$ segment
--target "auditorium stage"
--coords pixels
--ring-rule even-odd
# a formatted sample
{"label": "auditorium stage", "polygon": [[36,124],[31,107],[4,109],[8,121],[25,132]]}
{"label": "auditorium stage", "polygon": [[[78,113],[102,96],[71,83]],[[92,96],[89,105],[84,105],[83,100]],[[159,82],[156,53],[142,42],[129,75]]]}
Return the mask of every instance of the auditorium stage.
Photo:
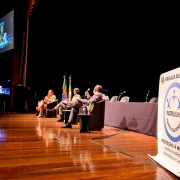
{"label": "auditorium stage", "polygon": [[116,128],[108,126],[106,126],[100,131],[92,131],[89,133],[79,133],[79,125],[73,125],[73,129],[64,129],[60,127],[65,124],[62,122],[56,122],[59,118],[36,118],[34,114],[22,114],[0,114],[0,179],[31,179],[36,180],[43,179],[102,179],[106,180],[119,179],[170,180],[180,179],[149,158],[147,154],[153,155],[157,155],[157,141],[156,137]]}

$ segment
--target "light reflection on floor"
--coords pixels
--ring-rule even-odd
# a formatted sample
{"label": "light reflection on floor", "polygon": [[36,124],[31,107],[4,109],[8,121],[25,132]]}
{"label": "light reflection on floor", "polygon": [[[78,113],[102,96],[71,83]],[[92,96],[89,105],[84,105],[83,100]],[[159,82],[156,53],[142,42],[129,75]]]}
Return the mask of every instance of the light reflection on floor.
{"label": "light reflection on floor", "polygon": [[[0,126],[0,134],[0,138],[1,142],[6,140],[9,137],[11,137],[9,142],[5,148],[14,149],[19,149],[16,153],[10,154],[9,157],[18,158],[17,162],[20,164],[26,164],[26,167],[23,172],[28,171],[28,165],[32,164],[34,171],[44,173],[49,172],[53,172],[55,173],[63,171],[63,167],[56,167],[56,164],[61,165],[61,157],[65,156],[63,161],[64,165],[77,171],[91,172],[90,177],[95,177],[98,173],[98,169],[102,169],[108,165],[112,168],[106,170],[110,173],[118,169],[122,172],[126,171],[126,167],[131,168],[132,173],[137,173],[137,168],[142,169],[141,172],[145,174],[149,172],[153,165],[153,179],[176,179],[169,173],[168,175],[167,171],[146,161],[142,161],[138,159],[132,157],[128,157],[124,154],[117,150],[122,150],[131,154],[131,148],[136,148],[135,145],[137,144],[141,145],[140,143],[141,139],[137,137],[137,133],[133,136],[134,140],[134,145],[128,146],[130,140],[128,136],[132,133],[127,133],[117,134],[116,131],[111,128],[107,127],[101,132],[93,132],[85,134],[80,134],[77,126],[75,126],[71,129],[62,129],[61,127],[64,123],[57,123],[51,119],[41,118],[36,118],[33,123],[29,116],[23,123],[15,122],[11,128],[11,125],[7,125]],[[32,158],[28,157],[26,150],[30,152],[31,148],[35,153],[37,151],[37,155],[32,154]],[[42,158],[37,163],[35,156],[39,156],[41,152],[46,159]],[[114,136],[110,136],[107,138],[99,138],[107,135],[118,134]],[[23,137],[23,130],[26,135],[26,128],[28,129],[27,136]],[[18,128],[22,128],[22,132],[17,132]],[[95,142],[89,140],[94,137],[98,137],[93,141]],[[113,167],[107,163],[109,162],[113,163]],[[41,167],[45,169],[39,169],[38,166],[43,166]],[[137,153],[138,149],[136,150],[132,153]],[[16,137],[21,137],[17,140],[16,142]],[[25,141],[28,136],[29,141]],[[14,132],[13,139],[11,136]],[[1,148],[4,144],[0,144]],[[106,158],[106,162],[102,160]],[[10,121],[7,118],[6,122]],[[47,169],[52,166],[52,169]],[[98,153],[96,155],[96,149]],[[23,159],[27,156],[27,159]],[[34,125],[34,130],[32,129]],[[46,165],[42,163],[47,163]],[[13,127],[17,127],[13,129]]]}

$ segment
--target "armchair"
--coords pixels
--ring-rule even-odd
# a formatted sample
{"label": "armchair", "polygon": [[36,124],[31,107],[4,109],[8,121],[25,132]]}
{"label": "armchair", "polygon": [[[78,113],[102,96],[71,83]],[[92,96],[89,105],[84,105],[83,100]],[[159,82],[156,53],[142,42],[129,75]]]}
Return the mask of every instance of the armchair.
{"label": "armchair", "polygon": [[44,116],[48,118],[56,118],[57,114],[57,111],[52,111],[52,110],[58,103],[58,99],[56,99],[56,100],[47,104],[47,106],[44,111]]}
{"label": "armchair", "polygon": [[103,101],[96,102],[94,105],[94,106],[92,113],[92,117],[91,115],[89,119],[88,126],[89,130],[96,130],[100,131],[103,127],[104,129],[104,122],[105,106],[105,100],[101,100]]}
{"label": "armchair", "polygon": [[130,97],[129,96],[125,96],[121,98],[120,102],[129,102]]}
{"label": "armchair", "polygon": [[118,96],[112,96],[110,100],[110,102],[114,102],[118,101]]}
{"label": "armchair", "polygon": [[154,98],[150,99],[149,103],[158,103],[158,97],[152,97]]}

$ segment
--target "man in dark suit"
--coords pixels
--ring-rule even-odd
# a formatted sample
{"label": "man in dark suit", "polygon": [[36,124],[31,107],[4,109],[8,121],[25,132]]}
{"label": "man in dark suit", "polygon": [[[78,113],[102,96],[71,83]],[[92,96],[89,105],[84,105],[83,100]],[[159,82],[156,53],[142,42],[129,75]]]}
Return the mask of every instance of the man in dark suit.
{"label": "man in dark suit", "polygon": [[91,97],[88,91],[85,92],[85,97],[86,95],[87,99],[78,99],[73,103],[72,107],[68,121],[68,123],[64,126],[60,127],[63,128],[72,128],[72,125],[71,125],[73,121],[77,114],[78,110],[81,106],[86,105],[86,106],[90,104],[91,103],[99,102],[99,101],[103,100],[102,87],[101,85],[96,85],[94,88],[93,93],[95,94],[92,96]]}

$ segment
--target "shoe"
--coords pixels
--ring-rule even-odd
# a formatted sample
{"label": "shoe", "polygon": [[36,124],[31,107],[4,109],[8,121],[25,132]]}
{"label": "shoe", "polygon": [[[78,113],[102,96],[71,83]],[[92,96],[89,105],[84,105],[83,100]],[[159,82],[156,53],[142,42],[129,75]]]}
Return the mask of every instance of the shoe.
{"label": "shoe", "polygon": [[64,122],[64,119],[62,117],[61,119],[57,120],[57,122]]}
{"label": "shoe", "polygon": [[60,127],[63,128],[72,128],[72,125],[70,124],[65,124],[67,125]]}
{"label": "shoe", "polygon": [[64,109],[71,110],[72,109],[72,105],[66,105],[66,108]]}
{"label": "shoe", "polygon": [[56,109],[48,109],[48,111],[56,111]]}
{"label": "shoe", "polygon": [[39,116],[35,116],[38,117],[44,117],[41,115],[37,115]]}

